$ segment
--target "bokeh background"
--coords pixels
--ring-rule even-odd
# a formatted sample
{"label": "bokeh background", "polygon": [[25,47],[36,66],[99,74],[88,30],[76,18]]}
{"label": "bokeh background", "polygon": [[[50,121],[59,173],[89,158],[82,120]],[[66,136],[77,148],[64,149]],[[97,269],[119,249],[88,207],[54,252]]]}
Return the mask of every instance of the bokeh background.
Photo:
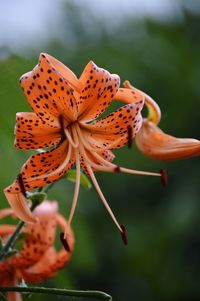
{"label": "bokeh background", "polygon": [[[11,183],[30,153],[13,149],[13,130],[16,112],[30,110],[18,82],[19,76],[35,67],[40,52],[48,52],[63,62],[79,75],[88,61],[92,59],[96,64],[112,72],[120,75],[122,82],[128,78],[135,86],[149,94],[159,103],[162,113],[161,128],[171,134],[181,137],[193,137],[199,139],[200,79],[200,2],[196,0],[185,1],[171,0],[106,0],[99,1],[85,0],[58,0],[12,1],[0,1],[0,171],[0,208],[8,205],[2,191],[4,187]],[[132,149],[124,148],[115,152],[117,162],[131,168],[154,171],[165,168],[169,175],[169,186],[163,188],[157,178],[140,177],[122,174],[109,174],[101,173],[97,176],[103,191],[120,222],[126,225],[130,244],[126,248],[122,243],[118,232],[110,219],[95,190],[86,191],[81,187],[77,210],[72,224],[76,235],[76,247],[71,263],[55,277],[42,285],[61,288],[102,290],[112,295],[114,300],[158,301],[187,301],[200,300],[200,191],[199,178],[200,162],[198,158],[170,163],[154,161],[141,154],[134,145]],[[67,216],[73,195],[74,184],[63,179],[56,184],[49,194],[49,199],[58,199],[62,213]],[[29,300],[56,300],[55,296],[32,296]]]}

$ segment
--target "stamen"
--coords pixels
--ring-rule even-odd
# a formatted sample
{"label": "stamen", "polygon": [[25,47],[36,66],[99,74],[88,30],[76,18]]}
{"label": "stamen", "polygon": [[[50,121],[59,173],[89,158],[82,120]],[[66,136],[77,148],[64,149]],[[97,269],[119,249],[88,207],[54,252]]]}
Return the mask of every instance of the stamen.
{"label": "stamen", "polygon": [[61,231],[60,236],[60,240],[63,246],[67,252],[71,252],[69,245],[66,239],[66,237],[63,231],[62,233]]}
{"label": "stamen", "polygon": [[114,171],[117,172],[121,172],[120,166],[118,165],[117,164]]}
{"label": "stamen", "polygon": [[[99,160],[102,165],[94,163],[94,162],[89,159],[82,145],[80,145],[80,150],[85,160],[89,165],[98,170],[100,170],[106,172],[115,172],[119,170],[118,167],[116,171],[116,165],[112,163],[107,161],[103,158],[97,153],[93,152],[92,155]],[[147,176],[157,176],[161,177],[161,174],[159,173],[150,172],[135,170],[129,169],[122,167],[120,167],[120,172],[131,174]]]}
{"label": "stamen", "polygon": [[168,176],[166,170],[162,169],[160,171],[162,185],[165,186],[167,186],[168,182]]}
{"label": "stamen", "polygon": [[128,243],[128,238],[126,233],[126,229],[124,225],[121,225],[121,231],[122,229],[121,234],[121,236],[124,243],[126,246]]}
{"label": "stamen", "polygon": [[50,173],[44,174],[40,176],[32,178],[27,179],[26,182],[30,182],[46,178],[47,177],[53,176],[57,174],[63,170],[68,163],[71,157],[71,144],[69,143],[67,155],[65,159],[61,165],[56,169]]}
{"label": "stamen", "polygon": [[137,175],[150,176],[159,176],[160,178],[161,174],[159,173],[149,172],[136,170],[128,169],[129,168],[120,167],[120,172],[131,174]]}
{"label": "stamen", "polygon": [[133,137],[133,130],[131,126],[129,125],[127,128],[128,141],[127,142],[128,148],[131,148],[132,147]]}
{"label": "stamen", "polygon": [[26,191],[22,177],[23,176],[19,173],[17,177],[19,184],[22,194],[26,197]]}
{"label": "stamen", "polygon": [[[74,214],[77,203],[79,193],[80,181],[80,165],[79,154],[77,150],[75,150],[76,162],[76,179],[75,186],[74,195],[71,208],[68,220],[69,226],[71,222]],[[66,236],[66,230],[68,229],[65,229],[65,238]]]}
{"label": "stamen", "polygon": [[91,178],[95,188],[96,188],[96,190],[100,197],[103,203],[111,217],[113,221],[117,227],[120,231],[121,232],[123,232],[123,230],[116,219],[113,213],[104,196],[100,188],[98,183],[92,170],[89,164],[87,163],[86,162],[86,166],[88,170],[88,172]]}
{"label": "stamen", "polygon": [[[103,164],[104,164],[103,166],[101,165],[96,164],[89,159],[86,154],[83,147],[80,145],[81,152],[82,152],[84,157],[88,162],[91,166],[98,170],[101,170],[107,172],[115,172],[119,170],[118,167],[116,171],[116,167],[117,165],[107,161],[103,158],[97,153],[92,153],[93,156]],[[135,170],[129,169],[122,167],[120,167],[120,172],[131,174],[149,176],[159,176],[160,178],[161,174],[159,173],[150,172]]]}
{"label": "stamen", "polygon": [[89,141],[88,142],[86,136],[84,136],[81,132],[80,128],[78,124],[76,124],[76,128],[78,136],[78,140],[79,138],[80,140],[86,149],[87,149],[92,152],[95,151],[96,153],[96,149],[91,145]]}
{"label": "stamen", "polygon": [[73,141],[73,140],[68,129],[63,130],[65,131],[65,134],[69,141],[71,145],[75,148],[77,148],[79,144],[79,142],[77,138],[76,141]]}

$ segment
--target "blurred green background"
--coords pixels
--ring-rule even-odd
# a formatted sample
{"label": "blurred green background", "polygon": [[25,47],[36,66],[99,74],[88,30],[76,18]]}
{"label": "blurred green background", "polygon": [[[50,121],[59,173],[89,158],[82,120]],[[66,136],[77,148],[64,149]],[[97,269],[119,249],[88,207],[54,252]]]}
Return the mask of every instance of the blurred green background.
{"label": "blurred green background", "polygon": [[[79,75],[88,61],[92,59],[97,65],[120,75],[122,82],[128,78],[135,86],[149,94],[159,103],[162,113],[161,128],[168,133],[181,137],[191,137],[199,139],[200,77],[200,8],[199,1],[101,1],[44,1],[29,2],[20,0],[14,4],[13,1],[1,2],[0,41],[0,175],[0,207],[8,206],[2,190],[14,180],[22,164],[32,152],[16,151],[13,146],[15,117],[17,111],[31,111],[17,81],[22,74],[32,69],[36,65],[40,51],[47,52],[58,58]],[[115,162],[131,168],[154,171],[165,168],[169,175],[169,185],[163,189],[158,179],[120,174],[99,173],[97,177],[104,193],[120,222],[126,225],[130,244],[126,248],[122,243],[118,232],[110,219],[94,189],[88,192],[81,188],[78,205],[73,222],[73,226],[76,237],[76,246],[71,262],[55,277],[47,281],[43,285],[61,288],[102,290],[112,295],[115,301],[125,300],[146,301],[156,300],[163,301],[187,301],[200,300],[200,195],[199,174],[200,162],[198,158],[170,163],[154,161],[141,154],[134,145],[132,149],[125,148],[115,151],[116,157]],[[49,199],[58,200],[62,213],[67,217],[73,196],[74,184],[62,179],[49,193]],[[55,300],[55,297],[33,295],[30,300]]]}

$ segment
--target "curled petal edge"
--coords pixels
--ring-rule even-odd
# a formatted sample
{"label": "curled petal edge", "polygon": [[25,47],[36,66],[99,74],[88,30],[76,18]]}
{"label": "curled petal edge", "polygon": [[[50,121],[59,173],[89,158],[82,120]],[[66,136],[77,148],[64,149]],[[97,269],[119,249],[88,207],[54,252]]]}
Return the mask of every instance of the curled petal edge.
{"label": "curled petal edge", "polygon": [[[20,219],[25,222],[32,223],[33,223],[37,222],[37,218],[31,211],[28,205],[28,202],[26,198],[22,192],[21,191],[19,186],[17,182],[15,182],[14,185],[8,187],[4,189],[4,193],[11,207],[14,211],[19,219]],[[18,191],[12,191],[18,188]]]}
{"label": "curled petal edge", "polygon": [[200,141],[195,139],[187,138],[177,138],[173,136],[169,135],[165,133],[158,127],[153,123],[144,119],[142,127],[136,136],[135,140],[138,148],[142,152],[147,156],[157,160],[164,160],[169,161],[181,159],[185,159],[193,157],[200,155]]}

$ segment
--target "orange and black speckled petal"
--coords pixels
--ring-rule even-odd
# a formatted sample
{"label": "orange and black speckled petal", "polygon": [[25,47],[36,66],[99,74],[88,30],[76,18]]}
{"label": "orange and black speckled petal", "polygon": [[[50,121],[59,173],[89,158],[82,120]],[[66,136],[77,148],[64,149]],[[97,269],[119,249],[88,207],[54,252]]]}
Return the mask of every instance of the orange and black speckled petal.
{"label": "orange and black speckled petal", "polygon": [[64,141],[56,147],[50,150],[32,155],[23,166],[21,170],[21,173],[25,189],[30,190],[44,186],[53,182],[57,180],[63,176],[73,165],[75,160],[73,151],[72,151],[70,160],[63,166],[61,170],[59,168],[65,160],[68,152],[69,145],[67,141]]}
{"label": "orange and black speckled petal", "polygon": [[133,104],[134,102],[138,102],[142,101],[144,106],[145,96],[141,91],[140,91],[135,88],[130,89],[126,88],[119,88],[116,94],[115,95],[114,99],[120,101],[124,102],[128,104]]}
{"label": "orange and black speckled petal", "polygon": [[38,65],[31,71],[23,75],[20,80],[20,83],[23,89],[27,99],[30,105],[33,110],[39,117],[44,123],[52,127],[59,126],[59,116],[64,115],[69,122],[76,119],[77,113],[77,108],[75,99],[71,88],[68,84],[66,80],[56,69],[49,60],[47,54],[41,54],[40,56]]}
{"label": "orange and black speckled petal", "polygon": [[[74,249],[74,235],[72,230],[67,221],[58,213],[54,215],[54,216],[56,223],[60,227],[62,232],[66,231],[66,237],[67,243],[69,247],[69,251],[67,252],[63,247],[60,251],[56,251],[53,247],[49,247],[40,259],[39,261],[38,261],[33,265],[26,269],[22,269],[20,272],[20,276],[24,279],[29,282],[36,283],[44,280],[50,277],[51,277],[63,267],[70,259]],[[67,227],[67,232],[66,230]]]}
{"label": "orange and black speckled petal", "polygon": [[128,142],[129,138],[129,129],[131,129],[131,138],[133,138],[140,128],[142,123],[141,110],[143,106],[143,101],[141,101],[126,105],[116,110],[112,113],[106,117],[100,120],[87,125],[82,125],[85,131],[86,130],[85,134],[94,141],[96,140],[99,146],[110,149],[120,148],[121,147]]}
{"label": "orange and black speckled petal", "polygon": [[119,88],[120,82],[119,76],[115,74],[111,74],[107,71],[97,66],[91,61],[90,61],[85,68],[80,78],[80,82],[83,84],[83,89],[80,94],[75,93],[76,100],[77,98],[78,112],[79,120],[84,121],[88,121],[92,120],[96,118],[100,115],[106,110],[113,98]]}
{"label": "orange and black speckled petal", "polygon": [[55,128],[50,127],[45,123],[34,113],[33,113],[20,112],[16,114],[15,136],[15,140],[14,145],[17,149],[21,149],[25,150],[32,149],[44,148],[52,146],[60,142],[61,138],[61,131],[60,127],[53,127]]}
{"label": "orange and black speckled petal", "polygon": [[[26,237],[21,250],[18,254],[10,258],[8,262],[12,267],[23,269],[27,268],[38,262],[43,256],[48,249],[54,244],[56,232],[56,219],[55,214],[44,214],[41,216],[39,216],[35,213],[38,218],[37,223],[33,224],[28,224],[24,230]],[[44,204],[42,203],[40,206]]]}

